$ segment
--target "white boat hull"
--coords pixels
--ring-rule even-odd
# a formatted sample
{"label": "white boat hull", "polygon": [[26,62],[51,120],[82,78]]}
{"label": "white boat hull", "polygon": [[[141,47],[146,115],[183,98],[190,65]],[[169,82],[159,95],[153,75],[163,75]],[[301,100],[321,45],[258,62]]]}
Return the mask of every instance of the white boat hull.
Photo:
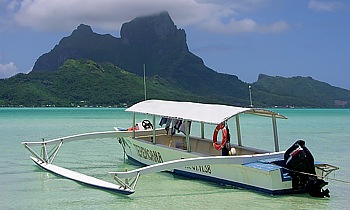
{"label": "white boat hull", "polygon": [[[188,177],[201,179],[222,184],[229,185],[256,190],[271,194],[283,194],[293,192],[291,179],[284,168],[269,162],[273,160],[283,159],[283,152],[279,152],[275,153],[268,153],[263,155],[259,155],[258,158],[249,159],[246,154],[242,159],[241,164],[214,164],[192,165],[173,169],[168,171]],[[151,165],[168,161],[200,157],[204,157],[201,154],[184,150],[151,143],[146,141],[130,138],[125,138],[125,150],[126,154],[130,160],[137,162],[143,165]],[[253,157],[255,155],[247,155]]]}

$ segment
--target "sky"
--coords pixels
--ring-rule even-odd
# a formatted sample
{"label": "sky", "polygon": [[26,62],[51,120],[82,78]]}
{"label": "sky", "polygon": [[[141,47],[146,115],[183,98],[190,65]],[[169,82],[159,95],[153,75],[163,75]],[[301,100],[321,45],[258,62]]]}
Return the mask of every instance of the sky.
{"label": "sky", "polygon": [[243,81],[249,83],[256,82],[260,73],[272,76],[292,77],[297,76],[309,76],[315,79],[332,85],[350,90],[350,1],[342,0],[242,0],[97,0],[0,0],[0,78],[7,78],[19,73],[26,73],[30,72],[37,58],[43,54],[49,52],[62,38],[67,36],[82,23],[90,25],[96,33],[109,34],[120,38],[120,29],[122,24],[131,20],[136,17],[153,14],[163,11],[168,11],[177,27],[185,30],[190,51],[203,59],[205,65],[218,72],[236,75]]}

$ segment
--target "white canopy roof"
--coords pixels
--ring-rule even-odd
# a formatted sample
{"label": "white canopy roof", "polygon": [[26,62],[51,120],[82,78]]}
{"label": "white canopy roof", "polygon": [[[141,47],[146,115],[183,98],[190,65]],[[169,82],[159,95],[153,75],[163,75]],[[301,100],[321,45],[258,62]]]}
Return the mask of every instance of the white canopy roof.
{"label": "white canopy roof", "polygon": [[206,104],[190,102],[177,102],[173,101],[153,100],[147,100],[138,103],[126,109],[126,111],[147,114],[155,115],[178,119],[213,124],[219,124],[229,119],[238,114],[242,113],[246,113],[272,117],[273,115],[277,118],[287,119],[286,117],[274,112],[268,110],[251,108],[246,108],[223,105],[215,104]]}

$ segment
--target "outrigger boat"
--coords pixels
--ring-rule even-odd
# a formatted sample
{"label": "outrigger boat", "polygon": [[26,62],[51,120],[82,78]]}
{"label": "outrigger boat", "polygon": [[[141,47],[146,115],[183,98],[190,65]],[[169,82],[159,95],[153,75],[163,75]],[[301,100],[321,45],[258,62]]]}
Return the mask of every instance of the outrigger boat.
{"label": "outrigger boat", "polygon": [[[161,171],[167,171],[184,176],[211,181],[221,184],[251,189],[271,194],[308,193],[313,196],[322,197],[329,197],[329,191],[322,188],[328,183],[323,180],[332,172],[338,169],[338,167],[324,163],[315,162],[312,155],[305,145],[304,140],[298,140],[286,151],[280,151],[277,130],[277,119],[288,119],[280,114],[266,109],[234,107],[225,105],[155,100],[147,100],[138,103],[125,110],[132,113],[132,125],[129,129],[117,128],[113,131],[89,133],[71,136],[40,142],[23,142],[22,144],[35,156],[30,158],[39,166],[44,169],[75,181],[116,193],[131,194],[135,192],[135,188],[140,176]],[[52,163],[63,143],[71,141],[98,138],[117,138],[129,160],[137,162],[145,166],[134,170],[125,172],[109,172],[119,184],[114,184],[70,170],[57,166]],[[274,151],[267,151],[262,149],[243,146],[240,123],[240,118],[242,114],[271,117],[274,143]],[[233,118],[236,129],[237,144],[231,142],[229,122]],[[212,125],[216,126],[213,133],[213,139],[205,138],[205,125]],[[152,120],[147,119],[137,124],[136,119],[139,114],[151,116]],[[40,155],[33,150],[30,146],[42,146]],[[197,123],[200,132],[190,132]],[[55,145],[52,150],[48,153],[48,145]],[[162,119],[157,127],[156,118]],[[218,136],[222,138],[221,142],[217,140]]]}

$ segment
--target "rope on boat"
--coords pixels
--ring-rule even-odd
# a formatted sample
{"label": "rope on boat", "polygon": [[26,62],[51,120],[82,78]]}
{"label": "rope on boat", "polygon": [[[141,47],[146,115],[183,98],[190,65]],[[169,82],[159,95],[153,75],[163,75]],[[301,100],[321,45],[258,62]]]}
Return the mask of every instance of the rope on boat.
{"label": "rope on boat", "polygon": [[122,145],[123,151],[124,164],[126,161],[126,153],[125,149],[126,143],[124,139],[125,138],[118,138],[118,142]]}
{"label": "rope on boat", "polygon": [[[318,175],[305,172],[292,170],[277,164],[271,162],[270,164],[272,164],[278,166],[291,172],[307,175],[312,176],[323,179],[325,179],[333,181],[337,181],[343,183],[350,184],[350,181],[343,180],[335,178],[331,178],[327,176],[329,173],[324,176],[318,176]],[[335,170],[339,169],[338,166]]]}
{"label": "rope on boat", "polygon": [[350,181],[342,180],[334,178],[327,178],[329,177],[325,178],[328,179],[332,181],[336,181],[348,184],[350,184]]}

